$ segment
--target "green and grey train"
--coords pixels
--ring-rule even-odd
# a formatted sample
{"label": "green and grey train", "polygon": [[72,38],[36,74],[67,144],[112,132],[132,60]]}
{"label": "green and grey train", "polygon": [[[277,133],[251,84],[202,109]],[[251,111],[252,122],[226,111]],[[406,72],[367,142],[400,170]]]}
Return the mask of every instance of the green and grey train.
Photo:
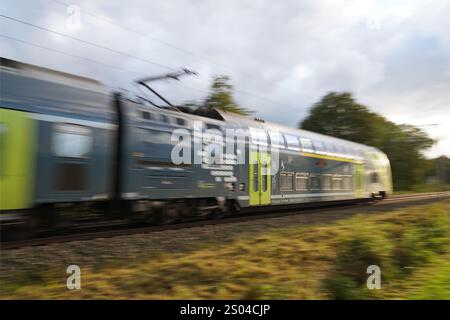
{"label": "green and grey train", "polygon": [[[176,108],[160,108],[128,98],[124,94],[108,92],[102,84],[97,81],[2,58],[0,73],[1,88],[0,107],[0,220],[3,225],[19,221],[33,221],[35,225],[57,220],[67,209],[85,215],[87,210],[70,209],[91,206],[107,217],[140,217],[156,222],[170,221],[209,215],[235,214],[242,210],[289,206],[299,206],[315,203],[365,200],[384,197],[393,191],[389,161],[384,153],[375,148],[303,130],[295,129],[251,118],[214,110],[201,114],[183,112]],[[201,123],[200,134],[212,129],[217,135],[234,129],[247,134],[241,139],[236,137],[231,143],[231,152],[222,154],[222,163],[174,163],[172,156],[176,143],[172,134],[178,130],[195,136],[194,123]],[[194,149],[194,156],[204,157],[205,149]]]}

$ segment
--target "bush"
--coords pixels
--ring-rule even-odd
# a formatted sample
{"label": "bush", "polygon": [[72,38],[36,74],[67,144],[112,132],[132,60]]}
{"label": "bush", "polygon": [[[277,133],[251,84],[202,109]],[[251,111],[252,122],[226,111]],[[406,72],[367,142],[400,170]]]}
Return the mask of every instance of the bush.
{"label": "bush", "polygon": [[415,268],[423,266],[434,257],[447,252],[449,243],[450,225],[450,215],[446,212],[430,210],[429,215],[421,215],[418,220],[411,223],[405,223],[400,222],[396,225],[379,223],[371,227],[364,224],[364,220],[357,220],[350,228],[357,231],[357,233],[343,239],[338,245],[340,249],[337,254],[333,270],[328,278],[324,281],[324,285],[329,295],[335,299],[364,299],[377,297],[377,290],[368,290],[366,283],[368,276],[366,270],[369,265],[376,265],[380,267],[381,271],[382,286],[388,286],[391,280],[398,280],[411,273]]}
{"label": "bush", "polygon": [[378,265],[381,269],[382,283],[388,280],[392,275],[392,261],[391,257],[392,247],[390,243],[386,240],[386,235],[382,230],[371,227],[365,225],[363,220],[357,220],[352,227],[353,230],[357,230],[357,234],[353,234],[342,240],[339,245],[339,250],[335,261],[334,268],[330,276],[323,282],[328,293],[335,299],[363,299],[370,298],[374,292],[367,289],[366,281],[368,277],[367,268],[371,265]]}

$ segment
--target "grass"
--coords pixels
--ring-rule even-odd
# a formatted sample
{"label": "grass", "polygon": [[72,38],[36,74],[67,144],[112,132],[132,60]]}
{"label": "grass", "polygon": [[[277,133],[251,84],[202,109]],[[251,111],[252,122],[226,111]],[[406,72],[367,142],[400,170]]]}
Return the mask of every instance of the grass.
{"label": "grass", "polygon": [[393,194],[396,195],[409,194],[414,193],[418,193],[435,192],[450,191],[450,185],[441,184],[437,184],[433,183],[431,184],[421,183],[423,184],[419,184],[412,186],[411,187],[411,188],[407,190],[394,190]]}
{"label": "grass", "polygon": [[[113,264],[106,264],[99,268],[82,270],[81,290],[67,291],[65,269],[59,266],[40,272],[25,273],[21,276],[2,281],[1,298],[25,298],[40,299],[44,298],[143,299],[367,299],[450,299],[450,202],[436,204],[418,206],[389,212],[360,215],[327,224],[302,227],[295,226],[262,231],[256,234],[249,235],[244,232],[239,237],[228,243],[222,243],[220,239],[202,244],[186,252],[160,253],[149,259],[130,261],[117,261]],[[367,290],[367,266],[376,264],[381,268],[381,290]]]}

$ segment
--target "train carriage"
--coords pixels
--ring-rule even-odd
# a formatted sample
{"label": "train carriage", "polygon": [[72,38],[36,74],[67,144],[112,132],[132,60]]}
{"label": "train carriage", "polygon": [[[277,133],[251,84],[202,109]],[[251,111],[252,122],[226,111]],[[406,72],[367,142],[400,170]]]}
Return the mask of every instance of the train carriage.
{"label": "train carriage", "polygon": [[239,174],[240,184],[248,184],[248,194],[236,196],[241,206],[260,206],[358,199],[364,199],[376,197],[384,197],[392,192],[392,186],[389,161],[384,153],[375,148],[303,130],[286,127],[264,121],[218,111],[227,125],[240,124],[240,128],[248,131],[249,137],[248,141],[246,170]]}
{"label": "train carriage", "polygon": [[[18,216],[32,219],[59,207],[101,203],[105,216],[140,216],[161,222],[166,215],[172,220],[219,213],[233,213],[248,208],[267,208],[288,205],[381,198],[392,192],[392,186],[389,162],[385,154],[375,148],[327,136],[216,110],[190,113],[182,112],[176,108],[159,108],[127,97],[120,93],[110,93],[97,81],[10,60],[1,59],[0,162],[0,222],[5,223]],[[183,132],[191,138],[184,144],[189,147],[189,163],[175,163],[173,157],[173,149],[180,146],[176,132]],[[222,149],[219,163],[211,163],[211,147]],[[230,150],[229,132],[241,133],[232,137]],[[201,139],[206,136],[215,143],[209,144]],[[200,149],[196,144],[200,138]]]}
{"label": "train carriage", "polygon": [[110,182],[112,166],[113,141],[116,128],[113,112],[109,108],[110,98],[102,85],[96,81],[6,59],[1,59],[1,78],[0,116],[1,130],[1,210],[21,210],[53,203],[80,202],[98,199],[108,199],[111,195]]}

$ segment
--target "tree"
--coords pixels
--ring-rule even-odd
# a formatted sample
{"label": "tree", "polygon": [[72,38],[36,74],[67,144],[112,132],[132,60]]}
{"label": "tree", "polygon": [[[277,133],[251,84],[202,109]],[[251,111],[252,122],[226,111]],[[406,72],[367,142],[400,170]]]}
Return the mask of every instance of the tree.
{"label": "tree", "polygon": [[380,129],[379,124],[382,120],[379,116],[369,111],[368,108],[356,102],[349,92],[339,93],[331,92],[326,95],[317,103],[313,106],[308,117],[303,120],[298,126],[303,129],[326,134],[348,140],[375,146],[380,140]]}
{"label": "tree", "polygon": [[450,158],[445,156],[441,156],[436,158],[427,160],[428,166],[426,173],[426,177],[439,184],[442,189],[448,189],[450,186]]}
{"label": "tree", "polygon": [[346,92],[342,93],[331,92],[326,95],[310,109],[310,114],[298,124],[300,128],[376,147],[386,153],[391,163],[394,185],[395,189],[408,189],[423,181],[428,166],[422,151],[432,146],[434,142],[428,135],[419,128],[409,125],[398,125],[377,114],[370,111],[367,107],[356,102],[351,93]]}
{"label": "tree", "polygon": [[214,78],[211,87],[211,91],[209,95],[204,102],[200,107],[206,109],[218,109],[223,111],[230,112],[242,115],[247,115],[251,114],[251,111],[245,108],[238,106],[235,102],[233,96],[233,86],[229,83],[231,79],[227,76],[219,76]]}

